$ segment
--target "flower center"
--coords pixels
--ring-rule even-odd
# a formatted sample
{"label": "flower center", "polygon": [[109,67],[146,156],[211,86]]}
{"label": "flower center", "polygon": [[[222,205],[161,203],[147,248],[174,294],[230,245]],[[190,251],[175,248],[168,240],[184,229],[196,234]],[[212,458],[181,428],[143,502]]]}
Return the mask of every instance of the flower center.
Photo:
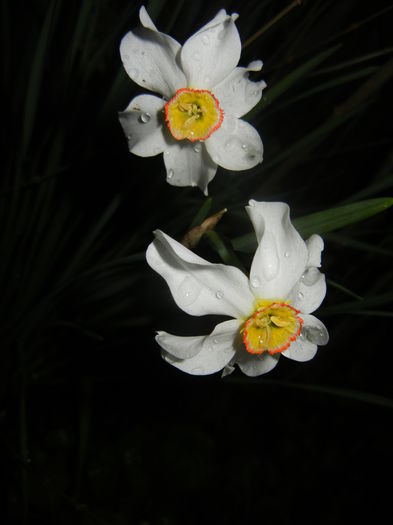
{"label": "flower center", "polygon": [[287,302],[264,300],[258,301],[255,313],[246,321],[242,330],[243,338],[247,351],[252,354],[261,354],[266,351],[273,355],[281,352],[288,348],[291,343],[300,335],[303,321],[298,315],[300,311],[292,307]]}
{"label": "flower center", "polygon": [[176,140],[180,140],[187,139],[191,141],[204,140],[220,127],[223,119],[223,112],[220,107],[218,101],[210,91],[187,88],[182,88],[177,91],[175,95],[165,106],[166,121],[171,133]]}

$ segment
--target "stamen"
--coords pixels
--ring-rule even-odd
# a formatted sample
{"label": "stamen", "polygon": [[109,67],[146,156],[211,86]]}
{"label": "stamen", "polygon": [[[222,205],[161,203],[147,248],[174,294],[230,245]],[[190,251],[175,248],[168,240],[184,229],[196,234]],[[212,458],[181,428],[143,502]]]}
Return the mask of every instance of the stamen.
{"label": "stamen", "polygon": [[242,330],[243,338],[247,351],[252,354],[261,354],[266,351],[272,355],[280,353],[290,346],[291,342],[295,341],[300,334],[303,321],[297,314],[301,313],[286,302],[281,302],[264,300],[258,302],[257,307],[254,313],[246,322]]}
{"label": "stamen", "polygon": [[174,138],[178,140],[189,139],[191,142],[205,140],[220,127],[223,119],[223,113],[216,98],[210,91],[204,90],[196,90],[189,88],[184,88],[177,91],[174,97],[165,105],[166,120],[169,129]]}

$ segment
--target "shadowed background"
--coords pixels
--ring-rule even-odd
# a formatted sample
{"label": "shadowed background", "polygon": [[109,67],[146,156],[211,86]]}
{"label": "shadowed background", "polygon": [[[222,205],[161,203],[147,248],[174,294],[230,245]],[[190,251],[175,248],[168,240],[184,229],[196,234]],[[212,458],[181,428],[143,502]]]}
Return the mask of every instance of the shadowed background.
{"label": "shadowed background", "polygon": [[[121,36],[138,25],[139,4],[131,1],[18,1],[1,3],[2,104],[0,216],[0,447],[1,511],[5,523],[170,525],[202,523],[340,523],[360,514],[375,520],[387,510],[389,486],[380,481],[392,466],[392,428],[391,345],[388,328],[393,315],[391,214],[393,175],[392,127],[393,13],[391,2],[244,0],[240,2],[152,1],[145,4],[157,27],[182,42],[223,8],[240,14],[237,24],[243,44],[240,66],[261,58],[265,68],[253,77],[268,82],[261,102],[246,117],[258,130],[265,145],[264,164],[244,173],[219,169],[206,197],[196,188],[173,188],[166,183],[162,156],[144,159],[129,154],[117,115],[141,90],[123,72],[118,50]],[[184,335],[209,334],[218,317],[191,318],[176,308],[164,281],[147,266],[143,255],[156,227],[178,239],[212,213],[229,208],[214,232],[204,237],[195,251],[210,261],[239,262],[248,269],[256,243],[244,207],[250,199],[288,202],[296,226],[305,238],[315,231],[326,240],[322,268],[328,278],[328,294],[318,314],[330,331],[330,343],[308,364],[282,359],[270,374],[251,380],[237,371],[228,378],[186,376],[163,361],[153,337],[156,329]]]}

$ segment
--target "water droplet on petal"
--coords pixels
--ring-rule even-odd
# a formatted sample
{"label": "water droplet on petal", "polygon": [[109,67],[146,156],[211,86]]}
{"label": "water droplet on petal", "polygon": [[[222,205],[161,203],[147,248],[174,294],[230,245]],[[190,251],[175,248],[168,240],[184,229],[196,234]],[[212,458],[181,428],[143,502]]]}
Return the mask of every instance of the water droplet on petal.
{"label": "water droplet on petal", "polygon": [[216,295],[217,299],[223,299],[224,295],[224,293],[220,290],[216,292]]}
{"label": "water droplet on petal", "polygon": [[302,276],[302,282],[307,286],[311,286],[315,284],[318,280],[321,274],[320,274],[319,270],[315,267],[309,267]]}
{"label": "water droplet on petal", "polygon": [[202,149],[202,147],[201,143],[197,143],[193,146],[195,147],[193,148],[196,153],[200,153]]}
{"label": "water droplet on petal", "polygon": [[208,36],[207,35],[203,35],[202,37],[202,41],[204,45],[208,45],[210,41]]}
{"label": "water droplet on petal", "polygon": [[213,339],[213,344],[216,345],[220,342],[219,341],[218,339]]}
{"label": "water droplet on petal", "polygon": [[290,256],[290,252],[288,251],[287,251],[284,253],[284,257],[287,258],[291,257]]}
{"label": "water droplet on petal", "polygon": [[132,135],[127,135],[127,140],[131,140],[132,139]]}
{"label": "water droplet on petal", "polygon": [[259,287],[260,283],[260,281],[257,277],[253,277],[251,280],[251,285],[254,289],[255,288]]}
{"label": "water droplet on petal", "polygon": [[302,292],[298,292],[297,296],[299,300],[302,300],[304,298],[304,294]]}
{"label": "water droplet on petal", "polygon": [[165,156],[170,156],[171,152],[170,154],[170,150],[165,150],[164,153]]}
{"label": "water droplet on petal", "polygon": [[303,328],[303,330],[308,341],[315,344],[320,345],[326,345],[329,340],[329,336],[326,327],[321,323],[317,326],[307,326]]}
{"label": "water droplet on petal", "polygon": [[174,175],[174,171],[173,169],[169,169],[167,175],[167,179],[172,179]]}
{"label": "water droplet on petal", "polygon": [[177,299],[183,308],[189,306],[195,302],[201,292],[201,288],[197,281],[187,275],[181,283],[178,289]]}
{"label": "water droplet on petal", "polygon": [[247,144],[242,144],[242,146],[241,146],[244,151],[247,151],[248,149],[248,148]]}
{"label": "water droplet on petal", "polygon": [[149,113],[146,113],[142,112],[138,119],[139,121],[140,122],[144,124],[149,122],[151,118],[151,117]]}
{"label": "water droplet on petal", "polygon": [[131,68],[133,69],[130,69],[129,73],[131,77],[131,78],[136,79],[137,79],[139,75],[139,71],[135,68]]}
{"label": "water droplet on petal", "polygon": [[228,139],[225,143],[225,148],[228,150],[232,150],[236,145],[236,139],[232,138],[230,139]]}
{"label": "water droplet on petal", "polygon": [[280,267],[280,262],[277,251],[276,242],[274,237],[272,233],[267,230],[264,234],[260,247],[262,269],[265,279],[269,281],[276,277],[279,271]]}

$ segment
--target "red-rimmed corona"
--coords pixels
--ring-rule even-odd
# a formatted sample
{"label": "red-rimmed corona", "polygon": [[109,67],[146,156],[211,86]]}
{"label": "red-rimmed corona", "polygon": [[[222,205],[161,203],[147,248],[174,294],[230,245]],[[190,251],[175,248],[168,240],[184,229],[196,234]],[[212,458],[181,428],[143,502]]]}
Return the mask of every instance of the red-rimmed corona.
{"label": "red-rimmed corona", "polygon": [[271,355],[280,353],[287,349],[300,335],[303,322],[302,318],[298,315],[301,311],[289,305],[287,302],[264,300],[257,303],[257,307],[253,315],[246,321],[242,332],[243,336],[243,340],[247,350],[251,354],[258,355],[267,352]]}
{"label": "red-rimmed corona", "polygon": [[216,97],[209,90],[186,88],[182,88],[177,91],[175,95],[165,106],[165,114],[168,127],[173,137],[177,140],[189,139],[192,142],[205,140],[211,136],[213,132],[220,128],[224,117],[223,112]]}

